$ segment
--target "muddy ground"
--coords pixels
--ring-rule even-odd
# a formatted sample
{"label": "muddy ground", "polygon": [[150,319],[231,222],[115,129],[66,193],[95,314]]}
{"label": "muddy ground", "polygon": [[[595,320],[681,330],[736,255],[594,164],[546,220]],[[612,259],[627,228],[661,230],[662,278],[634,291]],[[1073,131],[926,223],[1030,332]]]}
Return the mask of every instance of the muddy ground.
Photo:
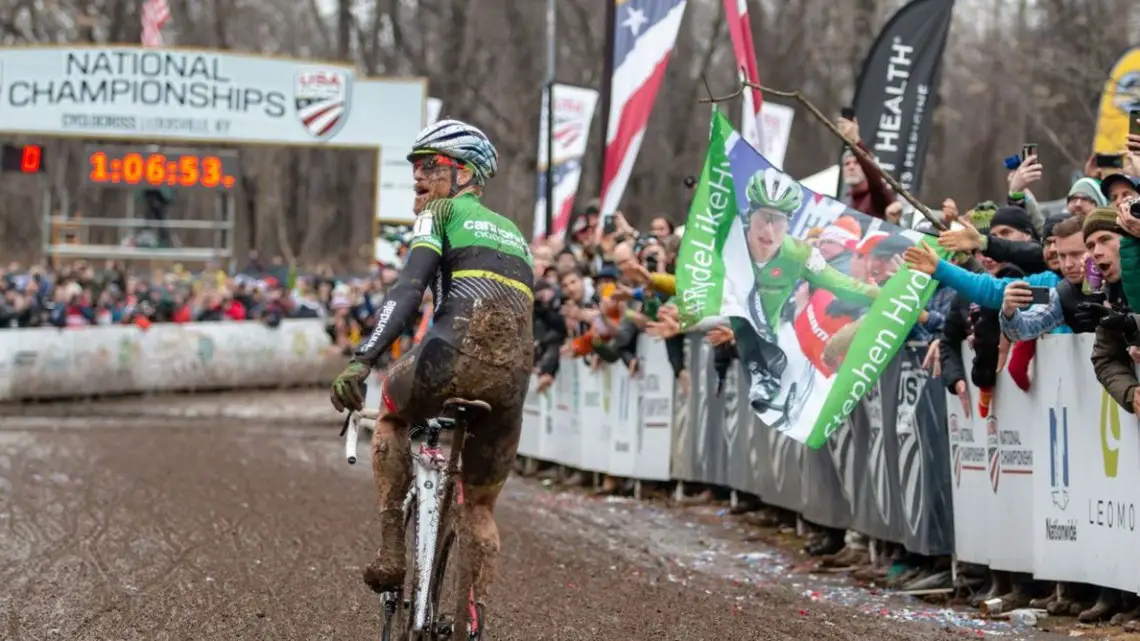
{"label": "muddy ground", "polygon": [[[377,639],[380,602],[360,582],[361,569],[377,546],[373,487],[367,461],[350,468],[343,460],[336,419],[320,390],[124,399],[88,403],[0,407],[0,640],[290,639]],[[527,479],[511,479],[498,508],[503,554],[488,612],[491,640],[809,640],[871,639],[1054,638],[1006,627],[973,627],[967,615],[856,588],[841,578],[806,574],[786,551],[764,546],[716,508],[669,509],[659,504],[589,497],[580,492],[559,492]]]}

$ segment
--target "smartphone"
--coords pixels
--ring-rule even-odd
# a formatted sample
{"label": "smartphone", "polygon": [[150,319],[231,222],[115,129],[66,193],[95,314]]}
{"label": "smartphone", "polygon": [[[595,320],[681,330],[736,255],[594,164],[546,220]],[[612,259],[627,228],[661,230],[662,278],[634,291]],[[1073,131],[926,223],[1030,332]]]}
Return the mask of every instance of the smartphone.
{"label": "smartphone", "polygon": [[612,212],[608,214],[604,215],[603,226],[603,235],[609,235],[616,232],[616,221],[615,216]]}
{"label": "smartphone", "polygon": [[1123,169],[1123,156],[1114,154],[1101,154],[1099,153],[1095,155],[1095,166],[1098,168],[1108,168]]}
{"label": "smartphone", "polygon": [[841,109],[841,116],[845,119],[851,120],[855,118],[856,114],[855,108],[852,106],[846,106]]}
{"label": "smartphone", "polygon": [[1048,304],[1050,300],[1050,287],[1029,287],[1032,297],[1032,304],[1037,305]]}
{"label": "smartphone", "polygon": [[1129,112],[1129,133],[1133,135],[1140,135],[1140,110],[1134,110]]}
{"label": "smartphone", "polygon": [[[1037,143],[1025,143],[1022,147],[1020,156],[1022,161],[1031,156],[1038,156],[1038,148]],[[1038,162],[1040,162],[1040,158],[1038,157]]]}

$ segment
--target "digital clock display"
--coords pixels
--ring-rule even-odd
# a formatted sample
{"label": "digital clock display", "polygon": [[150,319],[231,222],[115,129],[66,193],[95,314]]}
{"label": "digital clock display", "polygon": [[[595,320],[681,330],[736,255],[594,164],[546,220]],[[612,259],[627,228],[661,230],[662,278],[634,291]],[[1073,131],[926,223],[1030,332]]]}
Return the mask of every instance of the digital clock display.
{"label": "digital clock display", "polygon": [[238,153],[230,151],[214,151],[204,152],[190,149],[89,145],[85,154],[87,162],[86,183],[92,185],[129,188],[151,187],[190,188],[216,190],[233,190],[239,175]]}

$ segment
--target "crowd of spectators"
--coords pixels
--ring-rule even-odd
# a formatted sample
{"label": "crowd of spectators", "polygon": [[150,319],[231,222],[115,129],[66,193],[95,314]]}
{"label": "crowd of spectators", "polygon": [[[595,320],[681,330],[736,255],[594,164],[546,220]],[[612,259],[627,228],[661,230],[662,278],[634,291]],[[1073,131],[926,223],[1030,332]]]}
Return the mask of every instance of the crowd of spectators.
{"label": "crowd of spectators", "polygon": [[[1081,176],[1069,184],[1063,212],[1047,217],[1033,192],[1042,181],[1043,165],[1035,154],[1017,158],[1007,176],[1008,192],[962,211],[952,198],[933,210],[938,226],[925,221],[913,226],[947,251],[948,260],[912,238],[900,244],[839,219],[825,228],[811,230],[806,238],[831,264],[850,274],[857,261],[879,285],[899,266],[899,253],[909,267],[934,276],[940,284],[910,338],[930,344],[925,364],[959,400],[963,413],[988,414],[998,374],[1005,370],[1024,391],[1031,386],[1036,339],[1047,333],[1096,333],[1096,347],[1090,357],[1098,380],[1124,410],[1140,415],[1140,383],[1134,369],[1140,358],[1140,316],[1130,312],[1140,301],[1140,139],[1130,135],[1128,152],[1114,158],[1090,157]],[[674,375],[683,394],[689,378],[677,316],[674,274],[680,240],[667,216],[654,218],[645,233],[632,229],[619,213],[605,230],[595,200],[583,210],[564,238],[547,238],[534,245],[536,284],[535,324],[536,370],[539,390],[549,387],[558,375],[560,356],[582,357],[593,367],[621,366],[638,373],[637,337],[643,333],[666,340]],[[1140,603],[1134,595],[1107,588],[1062,583],[1050,589],[1028,576],[1001,572],[975,572],[985,583],[975,600],[1002,598],[1005,608],[1031,606],[1077,615],[1082,622],[1109,621],[1140,630]],[[815,526],[805,548],[825,565],[860,568],[861,578],[914,586],[936,575],[948,578],[948,559],[920,559],[902,549],[887,551],[892,563],[871,566],[867,536]],[[877,164],[848,150],[842,165],[846,205],[871,217],[900,225],[903,206],[885,183]],[[713,347],[720,380],[737,357],[731,325],[724,318],[697,329]],[[840,119],[838,129],[851,144],[865,150],[855,121]],[[979,398],[969,398],[967,379],[980,391]],[[826,350],[817,368],[828,366]]]}
{"label": "crowd of spectators", "polygon": [[377,265],[370,275],[359,277],[337,277],[326,267],[309,274],[297,274],[278,259],[263,267],[255,252],[242,271],[229,274],[213,263],[194,273],[180,264],[147,272],[134,271],[119,261],[96,262],[81,260],[58,266],[9,264],[0,266],[0,330],[38,327],[75,328],[103,325],[131,324],[146,328],[156,323],[259,321],[276,328],[285,318],[322,318],[335,347],[347,355],[371,329],[385,288],[395,282],[398,273],[394,266]]}

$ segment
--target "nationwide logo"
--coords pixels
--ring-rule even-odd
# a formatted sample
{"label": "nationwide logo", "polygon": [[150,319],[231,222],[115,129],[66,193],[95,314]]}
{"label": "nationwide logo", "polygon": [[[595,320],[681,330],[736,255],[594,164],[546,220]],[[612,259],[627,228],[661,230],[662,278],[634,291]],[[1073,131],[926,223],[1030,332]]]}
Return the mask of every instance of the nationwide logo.
{"label": "nationwide logo", "polygon": [[331,69],[312,69],[298,72],[295,78],[294,97],[298,118],[309,134],[317,140],[327,140],[336,134],[347,121],[352,78],[347,70]]}
{"label": "nationwide logo", "polygon": [[1118,472],[1119,454],[1119,446],[1121,434],[1119,407],[1106,391],[1102,391],[1102,398],[1100,416],[1100,436],[1105,478],[1116,478]]}
{"label": "nationwide logo", "polygon": [[1000,455],[999,436],[997,422],[995,417],[991,416],[986,419],[987,427],[986,426],[987,437],[987,451],[989,463],[989,474],[993,491],[996,494],[998,490],[1001,472]]}
{"label": "nationwide logo", "polygon": [[1066,510],[1069,503],[1069,496],[1068,492],[1070,480],[1069,473],[1069,457],[1067,407],[1061,407],[1059,416],[1057,408],[1049,408],[1050,466],[1050,485],[1053,504],[1062,511]]}

